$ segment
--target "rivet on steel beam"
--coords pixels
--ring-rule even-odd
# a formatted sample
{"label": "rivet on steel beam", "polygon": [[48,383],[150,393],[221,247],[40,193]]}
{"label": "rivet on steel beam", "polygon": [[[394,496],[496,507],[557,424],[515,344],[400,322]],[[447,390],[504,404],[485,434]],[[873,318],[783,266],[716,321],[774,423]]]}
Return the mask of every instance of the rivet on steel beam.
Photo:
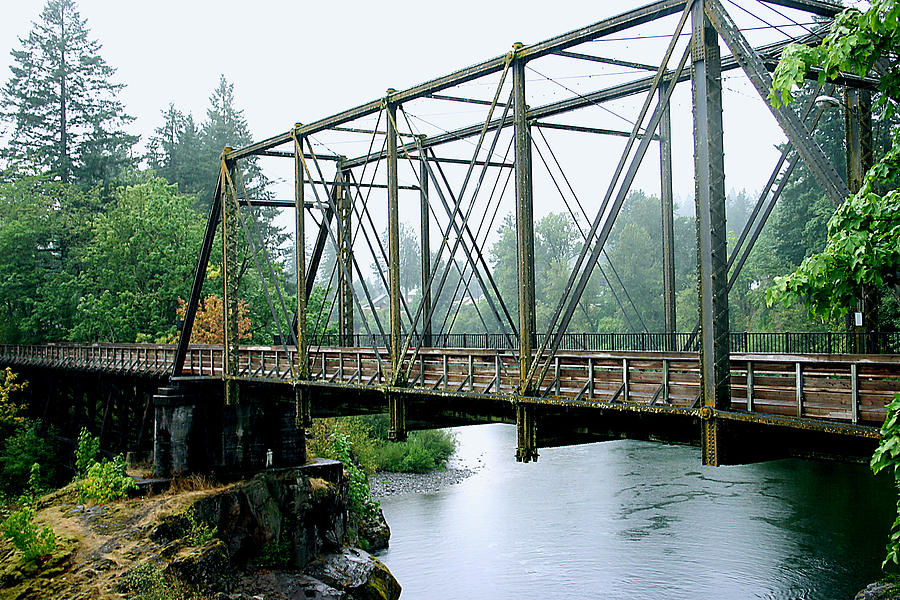
{"label": "rivet on steel beam", "polygon": [[516,42],[512,44],[512,48],[516,51],[521,50],[524,46],[524,44],[520,42]]}
{"label": "rivet on steel beam", "polygon": [[386,94],[389,96],[397,92],[397,90],[393,88],[389,88],[386,90]]}

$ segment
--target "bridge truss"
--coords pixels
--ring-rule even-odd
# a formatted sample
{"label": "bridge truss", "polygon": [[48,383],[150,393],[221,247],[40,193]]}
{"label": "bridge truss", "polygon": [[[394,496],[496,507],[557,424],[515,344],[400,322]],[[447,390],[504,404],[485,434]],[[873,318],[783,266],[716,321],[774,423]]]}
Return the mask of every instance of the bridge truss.
{"label": "bridge truss", "polygon": [[[174,381],[196,369],[189,341],[217,230],[223,243],[224,349],[218,371],[211,361],[209,375],[224,378],[228,402],[239,402],[239,382],[266,373],[295,389],[299,426],[308,422],[310,390],[322,384],[376,385],[386,396],[393,437],[405,436],[405,397],[412,392],[426,394],[447,391],[446,361],[431,350],[433,336],[444,334],[463,304],[474,305],[485,328],[509,339],[503,350],[468,354],[469,377],[457,391],[502,397],[513,406],[518,427],[518,460],[537,459],[535,399],[591,400],[595,395],[594,370],[576,361],[591,380],[569,395],[560,393],[560,365],[574,360],[560,349],[591,280],[603,267],[605,244],[648,153],[659,155],[665,332],[672,335],[658,366],[684,359],[676,342],[674,276],[672,98],[689,87],[694,124],[693,145],[698,262],[697,393],[687,404],[661,403],[659,410],[692,411],[700,420],[704,464],[720,464],[720,430],[731,410],[732,361],[729,351],[728,294],[796,164],[802,160],[835,206],[855,190],[871,154],[868,108],[875,80],[846,74],[833,83],[843,88],[848,129],[849,188],[810,135],[824,109],[810,101],[798,114],[792,107],[769,108],[790,141],[775,166],[735,247],[728,253],[725,224],[725,177],[722,114],[722,72],[743,72],[763,101],[771,86],[770,72],[787,43],[818,43],[839,7],[820,0],[757,0],[752,7],[720,0],[661,0],[533,45],[515,44],[509,53],[403,90],[389,89],[384,97],[279,134],[245,148],[225,150],[180,340],[170,367]],[[551,315],[536,315],[534,200],[538,183],[555,188],[577,225],[583,242]],[[273,320],[287,332],[274,369],[254,370],[241,351],[238,336],[238,245],[243,237],[259,270]],[[276,279],[254,215],[261,206],[293,209],[295,280],[290,293]],[[517,297],[504,297],[488,260],[488,241],[502,206],[515,214]],[[307,303],[317,276],[323,273],[326,248],[336,257],[325,287],[337,289],[324,320],[336,322],[340,344],[330,350],[310,343],[307,330]],[[262,159],[292,163],[294,198],[283,200],[250,192],[242,174]],[[401,214],[418,214],[421,270],[416,296],[404,292],[401,281]],[[569,159],[588,173],[589,190],[563,168],[567,155],[559,147],[577,136],[603,139],[603,150]],[[642,44],[642,54],[660,56],[653,65],[634,62],[633,46]],[[577,77],[614,83],[589,89],[570,83]],[[800,409],[795,425],[819,418]],[[351,348],[361,332],[372,346]],[[624,397],[628,399],[628,361],[624,358]],[[450,305],[444,319],[436,319],[440,302]],[[447,107],[465,112],[440,120]],[[751,42],[761,31],[779,36]],[[601,183],[594,173],[607,171],[610,177]],[[368,361],[353,374],[353,360]],[[340,371],[328,367],[337,355]]]}

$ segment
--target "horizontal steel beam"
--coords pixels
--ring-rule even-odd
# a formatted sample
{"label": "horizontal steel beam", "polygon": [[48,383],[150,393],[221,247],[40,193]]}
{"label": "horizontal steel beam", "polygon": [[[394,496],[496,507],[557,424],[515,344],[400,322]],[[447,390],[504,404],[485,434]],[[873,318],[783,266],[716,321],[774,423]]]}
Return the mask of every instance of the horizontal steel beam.
{"label": "horizontal steel beam", "polygon": [[[647,5],[523,48],[516,55],[527,61],[595,39],[622,31],[682,11],[686,0],[660,0]],[[273,136],[229,153],[227,159],[237,159],[262,152],[292,141],[294,135],[306,136],[344,124],[380,111],[384,105],[384,99],[377,99],[342,112]],[[473,80],[502,71],[507,63],[507,57],[502,55],[392,94],[389,101],[393,104],[400,104],[424,97]]]}
{"label": "horizontal steel beam", "polygon": [[[630,132],[583,126],[533,121],[531,125],[541,128],[562,130],[597,134],[623,137],[627,138],[631,136]],[[659,135],[653,134],[651,137],[655,140],[659,141]],[[638,134],[638,138],[643,137],[643,134]]]}
{"label": "horizontal steel beam", "polygon": [[[625,83],[531,109],[527,113],[527,118],[532,121],[550,117],[610,101],[646,92],[650,87],[654,76],[649,76]],[[400,147],[400,152],[414,152],[420,144],[423,148],[434,147],[480,134],[484,124],[478,123],[449,132],[426,138],[415,145],[409,144]],[[764,58],[776,56],[791,42],[808,43],[821,37],[814,35],[808,35],[803,37],[762,46],[756,49]],[[345,166],[354,167],[384,158],[384,151],[366,156],[346,160]],[[722,59],[722,72],[741,68],[734,56],[727,56]],[[501,126],[499,118],[491,121],[488,126],[489,131]],[[678,82],[687,82],[690,78],[689,72],[685,72],[678,78]],[[508,116],[502,126],[506,127],[512,125],[512,117]],[[671,81],[672,73],[670,70],[663,78],[667,81]],[[777,64],[777,60],[773,58],[767,62],[772,65]],[[815,79],[815,75],[810,75],[810,79]]]}
{"label": "horizontal steel beam", "polygon": [[654,72],[658,71],[658,66],[654,66],[620,59],[602,57],[569,51],[561,50],[554,53],[555,55],[589,61],[626,67],[642,70],[646,70]]}
{"label": "horizontal steel beam", "polygon": [[[438,94],[429,94],[427,98],[474,104],[490,106],[493,104],[490,100],[486,100],[469,98]],[[499,102],[495,105],[499,107],[504,107],[506,103]]]}
{"label": "horizontal steel beam", "polygon": [[769,4],[773,4],[789,8],[800,10],[821,16],[832,17],[843,11],[844,7],[838,4],[824,0],[762,0],[762,2]]}

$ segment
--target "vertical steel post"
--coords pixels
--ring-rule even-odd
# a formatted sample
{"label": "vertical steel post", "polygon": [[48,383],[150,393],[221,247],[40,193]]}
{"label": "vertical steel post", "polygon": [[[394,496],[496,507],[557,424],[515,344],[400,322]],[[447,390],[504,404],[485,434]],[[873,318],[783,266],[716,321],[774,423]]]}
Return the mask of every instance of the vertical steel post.
{"label": "vertical steel post", "polygon": [[[296,334],[297,342],[297,380],[309,380],[308,332],[306,328],[307,302],[306,247],[305,224],[304,170],[301,158],[302,148],[302,140],[294,135],[295,194],[295,244],[294,253],[296,274],[297,316],[296,320],[297,326]],[[308,391],[295,384],[295,427],[304,430],[312,425]],[[302,125],[298,122],[295,126],[295,132]],[[305,443],[301,451],[305,454]]]}
{"label": "vertical steel post", "polygon": [[[671,114],[667,103],[662,113],[659,128],[660,144],[661,204],[662,227],[663,287],[664,321],[666,336],[665,348],[669,351],[675,350],[674,333],[676,329],[674,242],[674,206],[672,177]],[[667,87],[675,84],[665,81],[660,82],[659,101],[663,103]]]}
{"label": "vertical steel post", "polygon": [[338,270],[339,275],[338,288],[339,329],[340,345],[345,346],[353,346],[354,322],[354,304],[352,275],[353,271],[352,250],[352,202],[348,187],[349,178],[343,169],[341,162],[339,162],[335,185],[332,192],[334,205],[337,209],[337,228],[338,258],[342,266]]}
{"label": "vertical steel post", "polygon": [[729,329],[727,282],[727,249],[725,219],[725,194],[721,88],[721,67],[718,34],[704,13],[706,0],[696,0],[692,10],[692,79],[695,151],[695,175],[699,278],[701,407],[701,433],[703,464],[717,466],[721,460],[721,448],[718,441],[720,426],[714,412],[729,407],[730,384]]}
{"label": "vertical steel post", "polygon": [[398,135],[396,121],[397,105],[390,101],[390,95],[397,91],[392,88],[387,90],[386,106],[387,110],[387,142],[388,252],[390,323],[390,347],[392,371],[391,383],[396,385],[400,373],[401,327],[400,296],[400,272],[398,186],[398,152],[397,141]]}
{"label": "vertical steel post", "polygon": [[[871,91],[845,87],[843,95],[845,124],[847,186],[853,194],[862,188],[865,176],[873,161],[873,145],[871,111]],[[848,317],[848,325],[853,334],[850,338],[853,346],[851,352],[862,353],[873,351],[868,342],[866,332],[874,332],[877,328],[877,292],[870,286],[864,286],[861,290],[856,310],[862,314],[862,326],[856,326],[853,312]]]}
{"label": "vertical steel post", "polygon": [[421,265],[421,284],[422,312],[424,316],[422,331],[423,347],[431,347],[432,321],[431,315],[432,305],[431,289],[429,283],[431,272],[431,253],[430,234],[428,170],[423,151],[419,163],[420,173],[419,177],[420,195],[420,243]]}
{"label": "vertical steel post", "polygon": [[[525,388],[525,380],[531,367],[534,337],[536,329],[535,312],[534,239],[531,159],[531,140],[527,119],[527,107],[525,101],[525,60],[516,56],[513,61],[512,66],[514,93],[514,122],[517,250],[519,335],[520,339],[520,375],[519,394],[528,395],[532,391]],[[522,48],[522,44],[517,43],[513,46],[516,51]]]}
{"label": "vertical steel post", "polygon": [[[222,204],[223,279],[223,365],[225,385],[225,404],[238,404],[239,395],[237,382],[233,379],[239,372],[239,304],[237,296],[238,276],[238,220],[237,207],[234,197],[234,187],[226,183],[223,187],[221,200]],[[226,147],[223,152],[222,167],[229,175],[231,182],[234,183],[235,163],[227,160],[227,154],[233,149]]]}
{"label": "vertical steel post", "polygon": [[[512,63],[514,98],[514,134],[515,158],[518,301],[520,368],[518,391],[519,395],[530,395],[533,390],[527,388],[526,379],[534,359],[533,354],[534,335],[536,331],[535,304],[534,245],[531,144],[525,97],[525,59],[516,56]],[[523,462],[537,461],[536,426],[533,406],[519,403],[516,406],[517,438],[516,461]],[[517,42],[513,47],[517,53],[524,45]],[[535,382],[534,386],[540,387],[541,382]]]}
{"label": "vertical steel post", "polygon": [[[387,90],[386,107],[387,117],[387,168],[388,190],[388,240],[390,323],[391,386],[404,385],[400,379],[401,371],[401,340],[402,330],[400,306],[400,272],[398,187],[397,104],[390,101],[390,95],[397,91],[391,88]],[[406,425],[405,402],[395,393],[388,392],[387,396],[390,425],[388,433],[389,440],[401,441],[406,438]]]}

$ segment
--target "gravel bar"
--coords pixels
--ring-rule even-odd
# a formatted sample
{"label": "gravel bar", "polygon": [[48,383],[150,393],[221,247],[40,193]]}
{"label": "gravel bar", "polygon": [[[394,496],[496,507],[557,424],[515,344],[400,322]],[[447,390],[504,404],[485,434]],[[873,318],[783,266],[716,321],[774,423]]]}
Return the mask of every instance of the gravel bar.
{"label": "gravel bar", "polygon": [[430,493],[438,491],[459,483],[474,474],[475,470],[463,468],[448,468],[444,470],[437,470],[424,473],[379,472],[369,478],[370,491],[373,498],[380,498],[396,495],[419,493]]}

